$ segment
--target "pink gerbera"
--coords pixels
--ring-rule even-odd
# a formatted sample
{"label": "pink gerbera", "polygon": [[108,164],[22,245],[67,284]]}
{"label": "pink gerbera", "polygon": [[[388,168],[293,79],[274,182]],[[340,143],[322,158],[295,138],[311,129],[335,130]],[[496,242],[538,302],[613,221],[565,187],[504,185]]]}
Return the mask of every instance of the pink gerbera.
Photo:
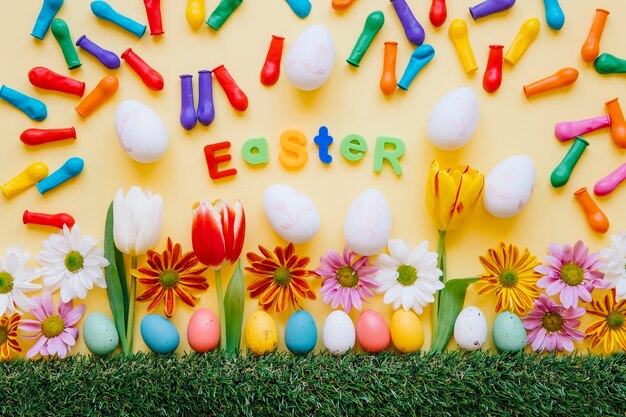
{"label": "pink gerbera", "polygon": [[60,358],[64,358],[71,350],[71,346],[75,345],[78,334],[78,329],[74,327],[84,314],[86,308],[84,303],[72,309],[72,301],[59,304],[58,309],[58,314],[55,314],[55,307],[49,292],[45,292],[41,298],[37,297],[33,297],[33,301],[38,305],[29,312],[34,315],[37,320],[23,320],[20,329],[34,334],[24,336],[30,338],[39,338],[37,341],[26,354],[26,358],[31,358],[38,353],[42,356],[51,356],[57,354]]}
{"label": "pink gerbera", "polygon": [[527,316],[522,319],[524,326],[528,332],[527,343],[532,343],[532,348],[535,352],[544,350],[550,352],[556,349],[561,352],[564,350],[571,351],[575,350],[573,342],[581,342],[585,336],[581,331],[574,329],[580,325],[578,318],[585,314],[586,310],[583,308],[566,308],[557,304],[543,293],[538,299],[534,301],[534,309]]}
{"label": "pink gerbera", "polygon": [[369,264],[369,258],[365,256],[360,257],[346,246],[343,252],[343,257],[333,250],[321,257],[321,266],[314,271],[324,280],[321,286],[320,293],[323,297],[323,303],[331,303],[331,307],[335,310],[340,304],[347,314],[353,307],[359,311],[362,307],[362,301],[365,301],[365,296],[370,297],[374,295],[372,290],[377,287],[376,281],[370,276],[377,272],[378,268]]}
{"label": "pink gerbera", "polygon": [[560,245],[553,242],[549,247],[549,256],[544,257],[548,264],[535,267],[536,271],[544,276],[537,281],[537,286],[545,289],[548,296],[560,294],[560,300],[565,308],[577,307],[579,299],[585,302],[592,302],[591,292],[596,288],[606,288],[609,284],[603,280],[604,275],[599,269],[605,266],[604,261],[599,260],[600,253],[588,253],[588,248],[580,239],[573,247],[568,244]]}

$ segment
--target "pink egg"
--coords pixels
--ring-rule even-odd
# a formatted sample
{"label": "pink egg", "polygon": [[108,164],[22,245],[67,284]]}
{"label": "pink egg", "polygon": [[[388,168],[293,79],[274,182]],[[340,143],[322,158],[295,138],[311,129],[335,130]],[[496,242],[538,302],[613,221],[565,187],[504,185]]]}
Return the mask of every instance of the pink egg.
{"label": "pink egg", "polygon": [[386,349],[390,342],[390,332],[387,324],[380,314],[375,311],[369,309],[362,312],[358,319],[356,326],[356,335],[359,343],[364,350],[370,353],[375,353],[380,352]]}
{"label": "pink egg", "polygon": [[220,339],[220,332],[219,321],[212,311],[207,308],[200,308],[190,318],[187,330],[187,337],[190,347],[195,351],[201,353],[207,352],[218,347]]}

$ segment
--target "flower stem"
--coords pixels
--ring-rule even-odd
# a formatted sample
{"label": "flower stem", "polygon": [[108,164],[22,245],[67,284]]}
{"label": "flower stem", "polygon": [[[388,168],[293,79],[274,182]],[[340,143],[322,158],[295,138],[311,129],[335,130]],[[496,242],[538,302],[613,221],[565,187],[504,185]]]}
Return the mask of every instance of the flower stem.
{"label": "flower stem", "polygon": [[[438,255],[438,263],[437,267],[442,271],[442,275],[440,277],[440,281],[445,284],[447,280],[446,254],[445,245],[446,230],[439,230],[438,233],[439,234],[437,251]],[[434,333],[436,326],[437,318],[439,314],[440,302],[440,297],[441,291],[438,291],[435,295],[434,303],[431,315],[432,315],[432,328]]]}
{"label": "flower stem", "polygon": [[221,274],[221,270],[215,270],[215,277],[217,293],[219,312],[220,338],[220,350],[223,351],[226,349],[226,332],[225,313],[223,291],[222,287]]}
{"label": "flower stem", "polygon": [[136,278],[132,271],[137,269],[137,257],[132,255],[131,260],[130,282],[129,297],[129,304],[127,328],[127,333],[126,338],[129,352],[126,353],[132,354],[133,350],[134,322],[135,305],[136,291]]}

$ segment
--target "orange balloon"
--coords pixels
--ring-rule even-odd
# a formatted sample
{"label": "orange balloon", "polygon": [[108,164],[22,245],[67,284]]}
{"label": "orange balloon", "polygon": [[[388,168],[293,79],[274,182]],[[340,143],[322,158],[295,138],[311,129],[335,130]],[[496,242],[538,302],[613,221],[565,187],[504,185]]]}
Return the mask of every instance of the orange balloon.
{"label": "orange balloon", "polygon": [[605,25],[608,16],[610,12],[604,9],[598,8],[595,15],[590,31],[586,40],[581,49],[581,54],[585,62],[590,62],[596,59],[599,54],[600,45],[600,41]]}
{"label": "orange balloon", "polygon": [[332,0],[332,8],[336,10],[341,10],[345,9],[352,4],[354,0]]}
{"label": "orange balloon", "polygon": [[389,41],[385,42],[384,59],[383,70],[380,82],[380,90],[386,95],[390,95],[395,91],[397,83],[396,74],[396,66],[397,42]]}
{"label": "orange balloon", "polygon": [[80,116],[86,117],[92,113],[97,108],[108,98],[116,92],[118,88],[118,80],[114,75],[104,77],[90,93],[78,105],[75,109]]}
{"label": "orange balloon", "polygon": [[575,68],[563,68],[554,74],[548,77],[524,86],[524,91],[527,97],[530,97],[534,95],[560,87],[572,84],[577,80],[579,73]]}
{"label": "orange balloon", "polygon": [[609,220],[591,197],[586,188],[584,187],[576,191],[574,195],[583,208],[589,224],[593,230],[599,233],[606,233],[609,228]]}
{"label": "orange balloon", "polygon": [[626,121],[623,114],[622,110],[617,97],[605,103],[605,105],[611,121],[611,135],[613,140],[616,145],[622,148],[626,148]]}

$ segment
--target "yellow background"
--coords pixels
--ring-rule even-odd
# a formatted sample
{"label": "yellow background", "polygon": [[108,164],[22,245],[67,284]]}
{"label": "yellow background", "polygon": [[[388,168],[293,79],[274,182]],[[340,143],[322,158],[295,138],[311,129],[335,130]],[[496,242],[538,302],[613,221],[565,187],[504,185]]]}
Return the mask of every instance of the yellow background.
{"label": "yellow background", "polygon": [[[262,209],[263,192],[270,184],[283,183],[298,187],[317,204],[323,225],[311,243],[297,246],[298,253],[312,257],[311,267],[319,266],[319,257],[329,249],[343,249],[343,219],[353,199],[367,188],[378,187],[388,198],[393,216],[392,237],[406,239],[412,246],[428,239],[431,251],[436,249],[436,232],[425,209],[425,192],[428,168],[435,157],[445,166],[465,163],[487,173],[500,161],[514,154],[529,154],[536,165],[536,187],[531,201],[518,217],[510,219],[494,219],[480,204],[464,229],[448,234],[448,272],[451,278],[482,273],[477,257],[502,240],[526,247],[542,259],[549,243],[583,240],[595,251],[609,244],[609,235],[624,227],[625,189],[619,188],[610,196],[596,199],[612,222],[608,235],[592,233],[572,193],[581,186],[592,188],[596,181],[623,163],[624,152],[612,143],[608,129],[587,136],[590,144],[567,185],[557,191],[549,185],[549,175],[570,147],[559,143],[553,135],[554,123],[603,115],[605,102],[625,91],[622,76],[600,76],[579,54],[598,6],[611,10],[600,49],[625,57],[622,24],[626,19],[626,3],[616,0],[594,2],[561,0],[567,21],[561,31],[553,31],[546,25],[542,1],[518,1],[511,10],[474,22],[466,9],[476,1],[449,1],[447,22],[438,30],[427,21],[430,2],[409,0],[409,4],[427,32],[426,42],[433,45],[437,54],[406,92],[398,90],[387,98],[378,89],[385,40],[399,41],[397,71],[399,79],[414,47],[407,40],[390,1],[359,0],[343,13],[332,10],[329,0],[314,0],[311,14],[304,21],[295,16],[284,0],[246,0],[218,33],[205,26],[194,32],[185,20],[185,2],[164,0],[162,7],[165,36],[138,38],[94,17],[87,1],[67,0],[57,17],[67,20],[74,41],[83,33],[100,45],[119,54],[130,46],[165,77],[166,86],[160,93],[149,90],[123,60],[121,69],[109,71],[83,51],[78,51],[83,67],[69,72],[58,45],[50,32],[42,42],[29,35],[39,11],[40,1],[16,1],[0,15],[0,36],[2,47],[1,83],[43,100],[48,106],[48,119],[37,124],[5,103],[0,103],[2,134],[0,177],[5,182],[35,160],[47,163],[52,172],[72,155],[86,160],[83,174],[42,197],[35,188],[0,202],[0,250],[11,244],[22,244],[34,257],[53,229],[21,224],[22,210],[72,213],[83,232],[102,240],[106,210],[117,189],[138,185],[162,194],[164,201],[164,224],[158,251],[163,250],[168,235],[190,250],[191,205],[199,199],[240,199],[245,207],[248,231],[243,254],[261,244],[267,247],[286,244],[272,230]],[[283,74],[274,87],[261,86],[258,78],[272,34],[286,36],[285,53],[303,29],[320,22],[328,27],[335,41],[335,67],[329,80],[320,90],[306,93],[296,90]],[[213,82],[217,118],[208,128],[199,124],[189,133],[179,125],[180,95],[179,74],[196,73],[224,63],[251,102],[246,113],[237,113],[230,106],[217,82]],[[170,148],[160,161],[145,166],[132,161],[122,150],[115,133],[114,116],[117,105],[126,98],[146,103],[160,115],[169,132]],[[472,86],[478,95],[480,114],[478,129],[465,149],[449,153],[436,150],[425,136],[428,116],[442,95],[459,86]],[[28,83],[27,72],[37,65],[85,81],[89,92],[105,74],[116,74],[121,86],[114,98],[84,121],[73,110],[79,100],[73,96],[37,89]],[[502,87],[493,96],[484,92],[481,85],[490,43],[508,46],[525,20],[537,16],[542,23],[538,38],[515,67],[505,64]],[[296,128],[308,135],[309,162],[300,171],[287,171],[278,161],[280,132]],[[405,173],[398,179],[387,164],[379,175],[373,172],[373,144],[379,135],[403,138],[408,148],[401,162]],[[239,174],[230,180],[215,183],[209,178],[203,152],[204,145],[225,140],[232,141],[233,165]],[[467,22],[479,71],[468,77],[463,71],[447,32],[450,22],[458,16]],[[382,9],[387,20],[357,70],[345,62],[369,12]],[[569,65],[581,71],[578,81],[572,86],[528,100],[521,87]],[[26,128],[57,128],[75,125],[79,139],[29,148],[19,141],[19,134]],[[270,164],[252,169],[241,158],[241,144],[252,137],[266,137],[270,144]],[[340,156],[338,143],[351,132],[365,136],[371,148],[362,161],[350,164]],[[320,162],[312,139],[323,124],[335,139],[330,151],[334,159],[328,167]],[[189,350],[185,331],[192,309],[178,303],[173,321],[182,335],[178,351]],[[88,312],[110,313],[105,290],[95,287],[85,301]],[[465,305],[477,305],[485,312],[491,328],[496,297],[490,295],[479,298],[471,287]],[[147,24],[143,2],[110,1],[114,8]],[[302,303],[304,308],[315,315],[319,333],[330,308],[319,299]],[[202,295],[199,305],[217,311],[214,278],[209,272],[210,289]],[[146,349],[137,330],[148,304],[137,303],[135,349]],[[369,305],[389,321],[392,311],[378,294]],[[283,331],[292,309],[275,317],[281,337],[279,348],[284,350]],[[430,342],[430,308],[422,315],[427,349]],[[246,299],[245,319],[259,308],[256,300]],[[206,0],[206,17],[215,8],[217,0]],[[87,352],[81,338],[75,351]],[[318,292],[321,280],[313,280],[313,289]],[[254,278],[245,274],[246,286]],[[350,313],[355,323],[359,312]],[[23,340],[25,351],[31,342]],[[493,347],[490,336],[486,347]]]}

